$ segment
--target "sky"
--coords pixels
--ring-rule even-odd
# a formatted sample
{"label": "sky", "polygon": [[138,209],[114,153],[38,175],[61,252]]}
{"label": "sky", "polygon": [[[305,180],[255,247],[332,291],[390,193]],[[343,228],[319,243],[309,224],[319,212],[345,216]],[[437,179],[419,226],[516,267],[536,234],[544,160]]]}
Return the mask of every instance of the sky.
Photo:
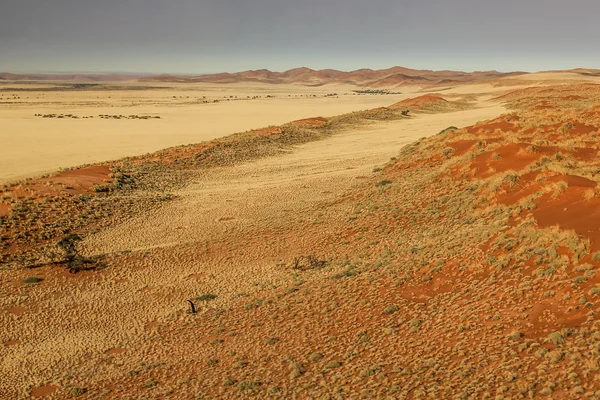
{"label": "sky", "polygon": [[399,66],[421,69],[532,71],[577,68],[600,68],[600,32],[597,21],[600,11],[600,0],[254,0],[0,0],[0,71],[20,73],[45,72],[118,72],[195,74],[263,69],[278,71],[304,66],[315,69],[331,68],[347,71],[362,68],[378,69]]}

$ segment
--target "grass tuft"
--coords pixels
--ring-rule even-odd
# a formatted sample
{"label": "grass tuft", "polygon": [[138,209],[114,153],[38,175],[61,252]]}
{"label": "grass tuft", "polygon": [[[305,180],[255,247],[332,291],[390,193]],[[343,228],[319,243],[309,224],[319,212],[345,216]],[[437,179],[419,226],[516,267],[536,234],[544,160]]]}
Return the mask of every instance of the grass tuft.
{"label": "grass tuft", "polygon": [[39,283],[45,280],[43,278],[35,277],[28,277],[22,280],[23,283]]}
{"label": "grass tuft", "polygon": [[195,300],[202,301],[209,301],[215,299],[217,296],[213,294],[203,294],[203,295],[196,297]]}

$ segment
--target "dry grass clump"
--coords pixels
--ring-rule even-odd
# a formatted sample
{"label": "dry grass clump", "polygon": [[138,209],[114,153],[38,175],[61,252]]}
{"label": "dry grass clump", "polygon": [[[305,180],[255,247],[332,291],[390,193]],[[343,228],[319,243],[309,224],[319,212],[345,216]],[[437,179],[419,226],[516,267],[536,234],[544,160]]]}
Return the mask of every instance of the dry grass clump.
{"label": "dry grass clump", "polygon": [[200,301],[209,301],[215,299],[217,296],[214,294],[204,294],[195,298],[195,300]]}
{"label": "dry grass clump", "polygon": [[321,269],[326,267],[328,263],[327,260],[318,257],[314,255],[309,255],[307,256],[301,256],[295,257],[289,266],[290,269],[295,270],[303,271]]}
{"label": "dry grass clump", "polygon": [[43,278],[35,277],[28,277],[22,280],[23,283],[39,283],[45,280]]}
{"label": "dry grass clump", "polygon": [[557,345],[560,344],[564,343],[564,336],[559,332],[554,332],[549,335],[548,334],[547,340],[553,344]]}

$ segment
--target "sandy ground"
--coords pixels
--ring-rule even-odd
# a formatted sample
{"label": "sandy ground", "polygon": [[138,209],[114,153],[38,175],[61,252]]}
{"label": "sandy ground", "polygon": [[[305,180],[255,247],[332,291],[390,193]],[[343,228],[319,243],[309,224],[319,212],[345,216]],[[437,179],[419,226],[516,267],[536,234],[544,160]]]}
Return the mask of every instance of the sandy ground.
{"label": "sandy ground", "polygon": [[[216,85],[202,84],[187,85],[177,84],[147,86],[139,89],[132,83],[104,86],[107,90],[82,90],[56,91],[54,85],[24,84],[0,85],[0,184],[69,167],[142,154],[177,145],[195,143],[224,136],[241,131],[286,123],[293,120],[317,116],[330,116],[389,105],[414,95],[419,87],[403,87],[399,95],[358,95],[351,92],[356,87],[328,86],[315,88],[289,85],[247,84]],[[160,116],[162,119],[100,119],[100,115],[139,115]],[[80,119],[35,118],[34,114],[75,114]],[[16,88],[28,89],[26,91],[10,91]],[[338,96],[325,96],[334,93]]]}
{"label": "sandy ground", "polygon": [[[228,236],[235,230],[243,231],[254,224],[262,226],[271,219],[286,221],[285,204],[295,205],[291,208],[300,212],[302,208],[313,209],[318,202],[335,199],[351,186],[353,179],[370,173],[372,169],[396,155],[401,147],[420,138],[434,134],[451,125],[464,126],[499,115],[505,110],[499,106],[491,106],[483,108],[444,114],[420,115],[410,120],[392,123],[382,123],[348,133],[341,134],[329,139],[300,146],[293,152],[285,156],[212,171],[198,179],[196,183],[177,194],[182,200],[164,208],[149,217],[145,216],[105,231],[91,240],[91,244],[101,253],[129,250],[145,250],[151,248],[192,243],[213,238],[220,233]],[[233,218],[227,225],[219,220]]]}
{"label": "sandy ground", "polygon": [[[15,397],[25,396],[31,388],[48,384],[85,386],[86,381],[118,376],[151,353],[155,358],[168,351],[170,345],[149,349],[149,338],[157,334],[147,326],[153,322],[164,323],[186,319],[185,299],[211,292],[218,296],[212,307],[224,307],[237,296],[254,292],[262,288],[289,283],[290,276],[275,267],[286,247],[286,243],[265,245],[261,254],[249,254],[239,242],[260,240],[272,232],[302,219],[305,213],[319,211],[319,204],[331,202],[343,195],[358,180],[397,154],[401,146],[422,137],[434,134],[451,125],[464,126],[495,117],[505,110],[496,104],[483,104],[479,109],[433,115],[419,115],[409,120],[381,123],[300,146],[288,154],[232,167],[220,168],[199,174],[194,183],[177,193],[179,198],[148,214],[113,227],[89,238],[86,242],[91,252],[146,251],[144,258],[133,257],[130,264],[75,278],[49,271],[44,285],[57,285],[55,291],[33,286],[23,294],[5,293],[0,300],[1,342],[6,343],[0,350],[0,392]],[[364,99],[388,103],[391,98],[382,96]],[[23,278],[0,275],[4,283]],[[303,246],[301,234],[295,246]],[[40,330],[40,325],[53,328]],[[347,107],[357,107],[351,101]]]}

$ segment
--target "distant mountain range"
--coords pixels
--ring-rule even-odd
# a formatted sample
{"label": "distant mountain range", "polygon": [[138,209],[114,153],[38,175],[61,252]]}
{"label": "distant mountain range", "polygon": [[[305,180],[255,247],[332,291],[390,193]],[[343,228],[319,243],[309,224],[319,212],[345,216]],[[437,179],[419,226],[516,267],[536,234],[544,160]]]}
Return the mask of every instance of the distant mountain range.
{"label": "distant mountain range", "polygon": [[319,86],[333,83],[375,87],[390,87],[408,84],[444,84],[461,83],[495,79],[515,75],[524,74],[523,72],[503,73],[495,71],[475,72],[469,73],[457,71],[445,71],[415,70],[402,67],[395,67],[381,70],[363,69],[347,72],[330,69],[320,70],[315,70],[303,67],[289,70],[284,72],[273,72],[265,69],[240,72],[236,73],[224,73],[194,76],[183,76],[163,75],[141,78],[140,81],[193,83],[197,82],[218,83],[257,82],[276,84],[299,84],[309,86]]}
{"label": "distant mountain range", "polygon": [[[480,82],[507,77],[528,74],[524,72],[516,72],[504,73],[496,71],[480,71],[476,72],[417,70],[397,66],[392,68],[379,70],[363,69],[347,72],[330,69],[316,70],[304,67],[292,69],[284,72],[275,72],[264,69],[247,71],[235,73],[221,73],[190,76],[162,74],[157,76],[137,74],[22,74],[0,73],[0,80],[11,81],[58,81],[91,83],[98,82],[117,82],[128,81],[151,82],[206,83],[224,83],[257,82],[273,84],[296,84],[308,86],[320,86],[328,84],[347,84],[366,87],[392,87],[406,85],[428,85],[455,84],[473,82]],[[566,71],[550,71],[554,72],[569,72],[587,76],[600,76],[600,70],[578,68]]]}

